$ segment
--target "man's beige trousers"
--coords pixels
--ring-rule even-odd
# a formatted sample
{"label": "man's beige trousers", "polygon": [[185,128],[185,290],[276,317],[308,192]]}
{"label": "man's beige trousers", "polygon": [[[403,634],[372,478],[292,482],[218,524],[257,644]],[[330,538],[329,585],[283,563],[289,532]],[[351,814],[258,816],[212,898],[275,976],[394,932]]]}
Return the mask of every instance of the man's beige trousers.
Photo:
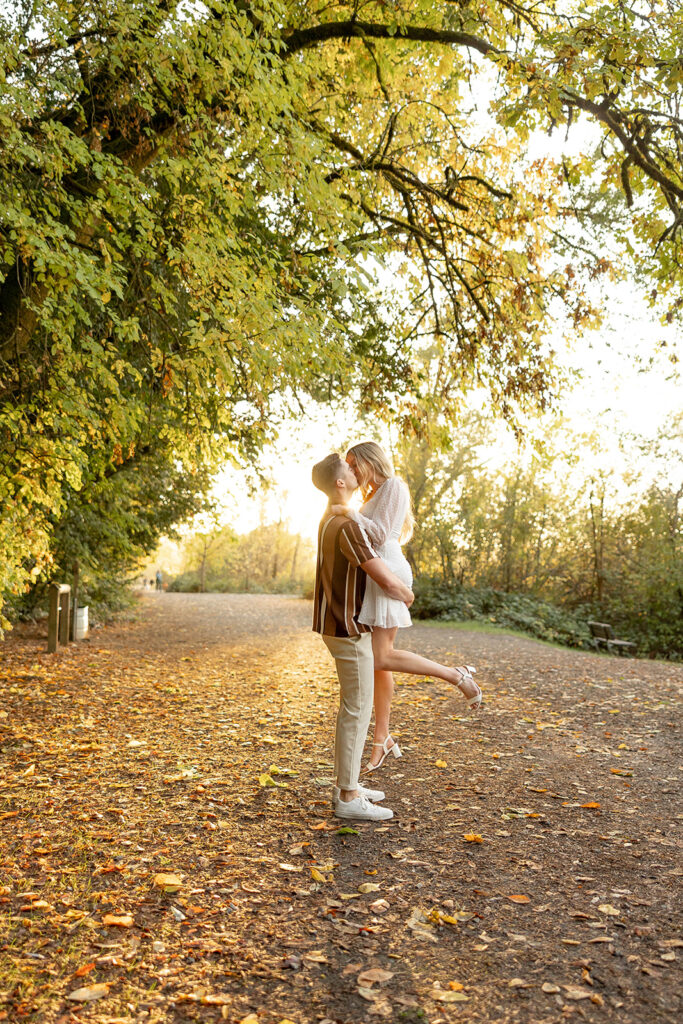
{"label": "man's beige trousers", "polygon": [[323,640],[334,658],[340,686],[340,703],[336,726],[335,747],[335,769],[337,784],[340,789],[355,790],[358,785],[362,755],[372,712],[374,680],[374,665],[370,632],[354,638],[338,638],[324,635]]}

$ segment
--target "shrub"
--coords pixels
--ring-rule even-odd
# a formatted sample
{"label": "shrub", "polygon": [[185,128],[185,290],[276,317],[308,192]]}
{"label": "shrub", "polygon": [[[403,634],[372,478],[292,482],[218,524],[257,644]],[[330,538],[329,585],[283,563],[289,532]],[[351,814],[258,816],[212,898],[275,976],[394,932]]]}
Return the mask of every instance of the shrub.
{"label": "shrub", "polygon": [[472,620],[493,623],[499,626],[518,630],[540,639],[579,648],[591,648],[591,637],[585,620],[579,609],[573,612],[555,606],[532,596],[498,591],[491,588],[467,588],[445,584],[438,580],[419,580],[415,586],[416,599],[411,611],[416,618],[464,621]]}

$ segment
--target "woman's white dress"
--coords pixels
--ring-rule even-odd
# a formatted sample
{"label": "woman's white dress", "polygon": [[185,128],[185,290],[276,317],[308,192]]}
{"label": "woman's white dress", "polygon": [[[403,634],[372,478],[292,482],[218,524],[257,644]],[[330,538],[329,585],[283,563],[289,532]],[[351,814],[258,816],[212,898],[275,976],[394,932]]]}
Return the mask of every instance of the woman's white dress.
{"label": "woman's white dress", "polygon": [[[411,568],[402,551],[399,539],[410,507],[410,497],[408,488],[404,482],[396,477],[389,477],[358,512],[350,513],[353,519],[363,527],[376,552],[403,583],[411,588],[413,580]],[[375,581],[368,577],[362,609],[358,617],[359,621],[367,625],[387,628],[411,626],[412,622],[406,603],[388,597]]]}

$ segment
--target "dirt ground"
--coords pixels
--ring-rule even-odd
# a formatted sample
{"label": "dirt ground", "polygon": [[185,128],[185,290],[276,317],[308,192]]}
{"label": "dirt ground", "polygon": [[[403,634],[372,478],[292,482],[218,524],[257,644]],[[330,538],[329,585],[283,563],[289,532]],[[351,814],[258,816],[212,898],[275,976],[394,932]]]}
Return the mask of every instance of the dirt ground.
{"label": "dirt ground", "polygon": [[0,1020],[54,1022],[328,1022],[553,1022],[567,1019],[643,1023],[681,1020],[680,824],[677,696],[683,682],[683,666],[564,650],[516,637],[421,624],[401,634],[404,645],[442,661],[476,664],[486,700],[480,715],[470,717],[460,692],[443,683],[400,677],[393,720],[404,754],[374,775],[396,817],[381,825],[340,823],[330,813],[331,745],[337,697],[333,664],[319,638],[310,632],[311,604],[292,597],[152,594],[144,597],[137,621],[91,633],[91,638],[50,656],[39,628],[17,630],[0,645],[0,912]]}

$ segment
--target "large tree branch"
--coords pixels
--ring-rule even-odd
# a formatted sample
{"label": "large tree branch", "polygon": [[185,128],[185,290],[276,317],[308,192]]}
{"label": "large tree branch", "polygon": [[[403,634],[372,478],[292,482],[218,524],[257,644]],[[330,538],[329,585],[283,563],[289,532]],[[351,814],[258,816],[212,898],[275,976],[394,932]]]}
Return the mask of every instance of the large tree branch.
{"label": "large tree branch", "polygon": [[[331,40],[348,39],[352,37],[423,42],[449,46],[458,46],[474,50],[485,56],[499,55],[518,65],[528,82],[542,77],[525,67],[521,61],[483,39],[470,33],[442,30],[416,25],[402,26],[398,32],[392,26],[352,20],[326,22],[304,29],[294,29],[284,34],[285,47],[281,54],[285,58],[300,51]],[[621,123],[626,115],[615,110],[609,102],[597,102],[582,96],[569,88],[562,88],[559,95],[568,106],[583,110],[605,125],[617,139],[634,164],[665,191],[683,201],[683,186],[679,185],[658,166],[628,133]]]}
{"label": "large tree branch", "polygon": [[607,104],[595,102],[579,95],[572,90],[562,89],[561,98],[567,105],[574,106],[590,114],[607,127],[619,141],[632,163],[639,167],[647,176],[661,186],[664,191],[670,193],[683,201],[683,186],[679,185],[664,173],[649,157],[646,150],[624,128],[621,122],[623,115],[619,115]]}
{"label": "large tree branch", "polygon": [[303,29],[295,29],[285,33],[283,39],[285,45],[281,55],[288,56],[307,48],[335,39],[347,39],[351,37],[381,39],[389,39],[436,43],[460,46],[475,50],[484,55],[504,52],[482,39],[469,33],[434,29],[423,26],[402,26],[398,32],[392,26],[351,20],[326,22]]}

